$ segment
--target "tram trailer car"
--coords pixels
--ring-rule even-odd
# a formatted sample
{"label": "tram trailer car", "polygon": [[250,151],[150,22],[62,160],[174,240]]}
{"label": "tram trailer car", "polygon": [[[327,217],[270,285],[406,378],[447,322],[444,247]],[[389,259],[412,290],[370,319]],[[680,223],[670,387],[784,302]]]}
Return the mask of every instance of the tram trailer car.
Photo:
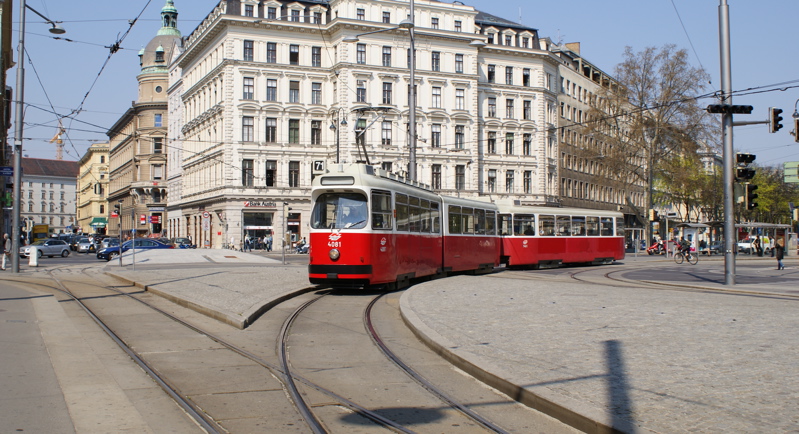
{"label": "tram trailer car", "polygon": [[327,173],[317,176],[313,181],[309,263],[309,281],[315,284],[328,284],[339,287],[360,287],[376,285],[399,287],[407,285],[410,279],[428,276],[442,276],[449,272],[490,271],[499,264],[500,242],[496,229],[496,205],[486,202],[439,196],[420,184],[405,180],[383,170],[360,164],[335,164]]}
{"label": "tram trailer car", "polygon": [[576,208],[565,208],[519,205],[511,201],[498,201],[499,211],[499,228],[501,236],[501,262],[509,267],[536,268],[558,266],[566,264],[605,264],[625,258],[625,248],[623,226],[623,214],[618,212]]}

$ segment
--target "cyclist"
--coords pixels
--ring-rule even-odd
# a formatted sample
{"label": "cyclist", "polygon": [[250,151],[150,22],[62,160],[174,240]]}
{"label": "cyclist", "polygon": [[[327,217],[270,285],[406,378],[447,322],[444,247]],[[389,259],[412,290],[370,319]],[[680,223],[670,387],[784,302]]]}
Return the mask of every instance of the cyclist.
{"label": "cyclist", "polygon": [[679,242],[679,252],[687,256],[690,251],[690,242],[689,242],[683,237],[682,237]]}

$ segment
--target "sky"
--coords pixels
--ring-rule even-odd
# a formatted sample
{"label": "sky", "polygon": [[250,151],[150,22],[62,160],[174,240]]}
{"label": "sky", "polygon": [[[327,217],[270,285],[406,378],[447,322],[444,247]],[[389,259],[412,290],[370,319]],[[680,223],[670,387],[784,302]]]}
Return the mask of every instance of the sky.
{"label": "sky", "polygon": [[[25,60],[25,120],[23,154],[35,158],[56,159],[56,146],[49,142],[57,131],[58,117],[81,110],[63,122],[67,132],[64,138],[64,160],[78,161],[92,143],[107,141],[107,132],[137,97],[138,51],[152,39],[161,26],[160,11],[166,0],[27,0],[27,5],[62,25],[67,32],[55,40],[42,19],[31,11],[27,12],[25,45],[30,61]],[[719,0],[608,0],[604,1],[572,0],[462,0],[465,5],[539,30],[539,35],[557,42],[580,42],[582,57],[612,75],[627,45],[635,51],[672,44],[689,51],[692,65],[706,70],[712,78],[706,92],[720,89],[719,42]],[[754,106],[753,115],[735,115],[735,121],[766,121],[769,107],[783,108],[783,129],[771,135],[766,124],[734,127],[734,150],[757,155],[756,165],[780,166],[787,161],[799,161],[799,145],[790,133],[794,129],[792,116],[799,101],[799,57],[794,46],[796,19],[799,15],[799,0],[726,0],[729,5],[733,91],[747,91],[734,98],[734,103]],[[184,36],[190,34],[219,0],[174,0],[179,13],[178,26]],[[17,62],[18,4],[14,2],[14,58]],[[16,71],[14,67],[9,73],[7,85],[16,88]],[[118,42],[120,49],[113,54],[109,48]],[[128,23],[142,14],[131,28]]]}

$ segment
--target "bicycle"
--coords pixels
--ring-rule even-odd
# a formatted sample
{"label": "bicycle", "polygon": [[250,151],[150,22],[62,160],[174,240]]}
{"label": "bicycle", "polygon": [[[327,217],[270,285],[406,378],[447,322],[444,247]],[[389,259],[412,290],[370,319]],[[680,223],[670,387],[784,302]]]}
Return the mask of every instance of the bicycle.
{"label": "bicycle", "polygon": [[698,255],[689,251],[683,252],[678,250],[674,255],[674,259],[677,264],[682,264],[686,260],[692,265],[696,265],[698,262]]}

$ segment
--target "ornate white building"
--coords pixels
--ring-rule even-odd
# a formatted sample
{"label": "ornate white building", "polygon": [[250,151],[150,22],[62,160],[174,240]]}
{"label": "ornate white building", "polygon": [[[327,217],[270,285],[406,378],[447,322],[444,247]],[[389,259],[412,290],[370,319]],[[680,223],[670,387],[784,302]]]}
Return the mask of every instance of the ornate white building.
{"label": "ornate white building", "polygon": [[[409,32],[397,25],[409,15],[409,1],[360,0],[283,2],[274,1],[223,0],[185,40],[183,49],[170,67],[169,100],[169,202],[168,233],[175,235],[191,235],[200,244],[218,248],[233,239],[237,244],[243,236],[283,235],[283,227],[297,239],[305,236],[310,208],[310,185],[315,172],[330,164],[365,161],[400,174],[407,173],[409,150]],[[536,30],[486,14],[464,4],[418,0],[415,4],[417,180],[447,195],[505,197],[540,204],[558,204],[558,124],[559,59],[542,45]],[[344,38],[358,36],[358,42],[344,42]]]}

